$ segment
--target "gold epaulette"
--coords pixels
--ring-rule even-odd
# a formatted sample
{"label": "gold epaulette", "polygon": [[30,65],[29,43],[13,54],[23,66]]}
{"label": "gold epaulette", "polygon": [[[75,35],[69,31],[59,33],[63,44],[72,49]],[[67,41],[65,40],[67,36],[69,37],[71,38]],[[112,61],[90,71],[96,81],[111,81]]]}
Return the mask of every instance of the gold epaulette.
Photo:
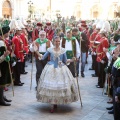
{"label": "gold epaulette", "polygon": [[90,43],[94,43],[94,41],[90,41]]}
{"label": "gold epaulette", "polygon": [[91,47],[96,48],[99,46],[94,46],[94,45]]}
{"label": "gold epaulette", "polygon": [[18,52],[23,52],[23,50],[22,50]]}

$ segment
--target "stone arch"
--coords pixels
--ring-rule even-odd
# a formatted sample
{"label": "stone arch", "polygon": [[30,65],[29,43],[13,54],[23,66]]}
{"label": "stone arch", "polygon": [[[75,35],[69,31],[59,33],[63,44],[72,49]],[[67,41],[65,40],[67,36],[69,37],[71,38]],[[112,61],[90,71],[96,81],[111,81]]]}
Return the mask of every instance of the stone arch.
{"label": "stone arch", "polygon": [[78,18],[81,18],[81,6],[79,5],[77,5],[75,9],[76,11],[76,15],[74,15]]}
{"label": "stone arch", "polygon": [[92,6],[90,10],[91,17],[94,19],[95,19],[99,18],[101,10],[101,9],[100,5],[96,4]]}
{"label": "stone arch", "polygon": [[118,4],[114,4],[110,6],[109,11],[109,17],[112,18],[120,17],[120,6],[116,5]]}
{"label": "stone arch", "polygon": [[12,18],[13,12],[13,5],[11,0],[3,0],[2,3],[2,14],[3,18],[9,18],[7,19]]}
{"label": "stone arch", "polygon": [[114,18],[119,17],[120,17],[120,6],[117,6],[117,10],[115,11],[114,12]]}

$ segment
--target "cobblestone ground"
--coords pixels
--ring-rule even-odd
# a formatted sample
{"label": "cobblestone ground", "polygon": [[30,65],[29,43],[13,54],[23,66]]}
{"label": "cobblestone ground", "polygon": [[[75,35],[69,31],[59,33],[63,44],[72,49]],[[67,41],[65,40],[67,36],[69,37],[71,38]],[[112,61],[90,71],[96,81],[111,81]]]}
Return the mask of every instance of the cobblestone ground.
{"label": "cobblestone ground", "polygon": [[12,99],[12,105],[9,107],[4,107],[0,106],[0,120],[46,120],[113,120],[113,115],[109,115],[107,109],[106,111],[106,107],[110,107],[112,105],[107,104],[107,101],[110,99],[106,96],[102,95],[102,89],[100,88],[96,88],[95,86],[97,83],[97,78],[93,78],[92,79],[91,74],[95,72],[93,71],[88,70],[91,65],[91,60],[89,55],[88,65],[86,63],[85,78],[83,78],[79,77],[80,90],[82,98],[83,105],[82,109],[79,101],[71,104],[66,105],[62,105],[58,106],[58,109],[54,112],[56,113],[51,113],[49,112],[50,106],[49,104],[44,104],[36,101],[36,93],[35,89],[36,85],[35,78],[35,71],[36,73],[35,62],[34,64],[33,77],[32,90],[30,90],[31,74],[31,63],[27,62],[28,67],[26,67],[26,71],[29,73],[26,75],[22,75],[21,77],[21,81],[25,83],[24,86],[20,87],[16,86],[14,87],[15,95],[16,96],[12,97],[12,90],[10,86],[8,92],[5,92],[6,97]]}

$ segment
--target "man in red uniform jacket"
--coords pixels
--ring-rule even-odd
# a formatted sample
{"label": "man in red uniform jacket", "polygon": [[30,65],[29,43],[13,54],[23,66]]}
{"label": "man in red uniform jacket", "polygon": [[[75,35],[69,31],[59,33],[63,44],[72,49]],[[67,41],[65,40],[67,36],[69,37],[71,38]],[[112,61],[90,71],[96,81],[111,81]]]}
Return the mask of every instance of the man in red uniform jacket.
{"label": "man in red uniform jacket", "polygon": [[50,39],[48,40],[52,41],[54,34],[54,30],[53,32],[51,24],[52,23],[48,22],[46,23],[47,27],[45,30],[47,39]]}
{"label": "man in red uniform jacket", "polygon": [[97,77],[98,75],[98,70],[96,58],[97,58],[96,51],[97,44],[94,44],[95,41],[99,41],[101,38],[99,34],[98,34],[100,30],[100,28],[96,28],[96,30],[94,30],[92,34],[91,33],[89,40],[90,44],[89,48],[90,46],[92,57],[92,67],[88,69],[91,70],[95,70],[95,74],[92,74],[92,77]]}
{"label": "man in red uniform jacket", "polygon": [[16,55],[17,61],[15,66],[14,67],[14,79],[15,77],[14,85],[19,86],[21,86],[25,83],[21,83],[20,79],[21,69],[21,65],[24,60],[23,49],[23,43],[21,37],[20,39],[21,32],[21,28],[17,28],[16,31],[15,35],[12,40],[12,43],[14,47],[13,50],[14,48],[14,54]]}
{"label": "man in red uniform jacket", "polygon": [[39,31],[42,30],[42,25],[43,27],[42,23],[38,22],[40,23],[37,23],[37,25],[35,29],[33,30],[32,35],[32,41],[35,41],[38,37],[39,39]]}
{"label": "man in red uniform jacket", "polygon": [[[23,43],[23,50],[24,56],[26,59],[26,54],[27,56],[29,50],[28,47],[28,42],[26,34],[25,35],[26,29],[24,28],[22,28],[22,32],[20,36],[21,39]],[[27,74],[29,72],[25,72],[25,58],[24,61],[22,63],[21,70],[21,74]]]}
{"label": "man in red uniform jacket", "polygon": [[102,88],[104,86],[105,78],[105,73],[104,69],[105,69],[108,63],[108,58],[107,60],[106,52],[103,50],[106,49],[109,47],[109,43],[107,37],[106,38],[106,33],[104,30],[100,32],[100,34],[101,38],[99,42],[100,42],[96,49],[97,56],[98,68],[98,85],[95,87],[100,88]]}

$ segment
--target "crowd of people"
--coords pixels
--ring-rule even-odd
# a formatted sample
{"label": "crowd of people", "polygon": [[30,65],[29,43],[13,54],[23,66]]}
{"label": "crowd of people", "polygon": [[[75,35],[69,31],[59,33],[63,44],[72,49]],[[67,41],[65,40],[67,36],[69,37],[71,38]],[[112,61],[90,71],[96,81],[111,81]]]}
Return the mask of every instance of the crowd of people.
{"label": "crowd of people", "polygon": [[111,98],[109,103],[114,103],[112,107],[108,108],[110,114],[114,114],[114,120],[120,120],[120,58],[120,29],[118,23],[116,28],[114,21],[100,21],[102,20],[94,21],[87,21],[81,20],[76,22],[72,21],[67,21],[67,24],[64,20],[60,23],[53,23],[49,21],[45,23],[39,22],[33,24],[31,21],[23,22],[20,20],[13,20],[7,25],[2,27],[0,33],[0,95],[0,105],[7,106],[11,106],[6,102],[12,102],[4,96],[4,90],[7,90],[7,86],[8,86],[13,82],[15,86],[21,86],[25,85],[22,83],[20,78],[21,74],[28,74],[25,70],[25,61],[29,59],[31,63],[34,55],[36,66],[36,86],[37,94],[36,96],[38,101],[52,104],[51,109],[52,113],[58,104],[65,104],[73,102],[78,100],[78,90],[76,84],[74,83],[74,79],[79,76],[84,77],[86,76],[84,72],[87,61],[88,54],[90,54],[92,58],[92,64],[90,70],[94,70],[95,72],[91,77],[98,77],[98,82],[95,88],[102,88],[106,90],[106,94]]}

